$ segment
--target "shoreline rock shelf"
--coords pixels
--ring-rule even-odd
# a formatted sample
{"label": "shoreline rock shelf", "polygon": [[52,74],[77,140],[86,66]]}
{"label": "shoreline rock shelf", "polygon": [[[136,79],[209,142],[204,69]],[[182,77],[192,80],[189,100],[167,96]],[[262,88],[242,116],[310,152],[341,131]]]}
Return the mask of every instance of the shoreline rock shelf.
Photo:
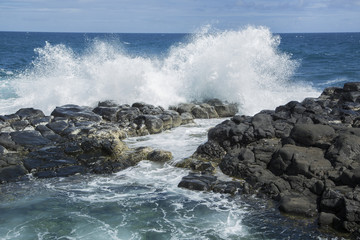
{"label": "shoreline rock shelf", "polygon": [[346,83],[343,88],[332,87],[325,89],[319,98],[308,98],[301,102],[293,101],[278,107],[273,111],[265,110],[251,117],[247,116],[235,116],[211,129],[208,133],[208,141],[199,147],[191,158],[216,165],[227,175],[244,180],[248,191],[265,197],[269,197],[279,202],[279,209],[284,213],[306,217],[316,217],[320,227],[331,227],[341,231],[353,233],[356,237],[360,237],[360,87],[360,83]]}
{"label": "shoreline rock shelf", "polygon": [[[134,165],[143,160],[147,160],[164,162],[173,158],[170,152],[146,148],[130,149],[121,141],[127,137],[154,134],[185,124],[192,123],[194,118],[204,118],[235,115],[237,108],[235,104],[222,103],[217,100],[213,100],[209,103],[195,104],[181,104],[168,110],[139,102],[132,105],[119,105],[112,101],[99,102],[96,108],[67,105],[55,108],[49,117],[40,110],[31,108],[20,109],[14,114],[0,116],[0,183],[28,179],[28,173],[38,178],[64,177],[76,174],[95,173],[112,173]],[[216,108],[222,110],[218,115]]]}
{"label": "shoreline rock shelf", "polygon": [[[142,160],[165,162],[173,158],[170,152],[143,147],[131,150],[121,141],[128,137],[154,134],[192,122],[194,118],[232,117],[208,131],[208,142],[199,146],[192,156],[177,164],[178,167],[186,167],[196,171],[183,178],[178,186],[194,190],[202,190],[234,194],[255,194],[278,201],[280,212],[305,217],[316,218],[321,227],[331,227],[360,237],[360,83],[346,83],[342,89],[334,87],[325,89],[319,98],[308,98],[301,102],[292,101],[273,110],[265,110],[253,116],[236,115],[238,107],[234,104],[223,103],[216,99],[200,103],[185,103],[165,109],[140,102],[129,105],[120,105],[111,101],[100,102],[96,108],[67,105],[55,108],[51,115],[47,116],[40,110],[29,108],[21,109],[13,114],[0,116],[0,184],[12,181],[26,180],[30,174],[38,178],[64,177],[76,174],[99,173],[111,173],[133,166]],[[227,175],[242,181],[220,181],[212,174],[217,166]]]}

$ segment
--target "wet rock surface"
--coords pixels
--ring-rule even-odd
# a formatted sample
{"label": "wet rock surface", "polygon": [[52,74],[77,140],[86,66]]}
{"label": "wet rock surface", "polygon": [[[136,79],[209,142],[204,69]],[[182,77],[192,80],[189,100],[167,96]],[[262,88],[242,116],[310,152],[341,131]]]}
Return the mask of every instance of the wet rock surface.
{"label": "wet rock surface", "polygon": [[[214,107],[208,104],[192,103],[179,105],[168,110],[161,107],[139,102],[130,105],[126,104],[121,105],[111,101],[98,102],[98,107],[92,108],[87,106],[67,105],[56,107],[52,112],[50,116],[46,116],[41,110],[30,108],[23,108],[12,114],[0,116],[0,183],[27,179],[29,175],[39,178],[64,177],[76,174],[97,173],[112,173],[134,165],[143,160],[147,160],[159,162],[165,162],[172,159],[172,153],[165,151],[146,148],[130,149],[121,141],[127,137],[154,134],[185,124],[193,123],[194,118],[210,118],[219,116]],[[217,101],[217,105],[230,109],[229,104]]]}
{"label": "wet rock surface", "polygon": [[[248,116],[235,116],[211,129],[208,133],[208,141],[200,146],[192,157],[194,162],[201,161],[219,166],[223,173],[243,180],[247,183],[249,193],[272,198],[279,202],[279,209],[284,213],[306,217],[315,217],[321,227],[331,227],[338,230],[352,233],[355,238],[360,236],[360,103],[360,83],[346,83],[343,88],[326,88],[319,98],[308,98],[301,102],[292,101],[273,110],[265,110],[252,117]],[[193,189],[211,190],[215,180],[209,178],[189,176],[183,179],[181,186]]]}

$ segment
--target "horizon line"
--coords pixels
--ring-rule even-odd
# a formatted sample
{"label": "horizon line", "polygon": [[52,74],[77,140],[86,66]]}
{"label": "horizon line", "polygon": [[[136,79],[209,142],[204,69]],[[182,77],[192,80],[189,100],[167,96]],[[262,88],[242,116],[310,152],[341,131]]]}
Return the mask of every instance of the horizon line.
{"label": "horizon line", "polygon": [[[186,33],[184,32],[101,32],[93,31],[95,32],[77,31],[33,31],[13,30],[0,30],[0,33],[8,32],[9,33],[55,33],[66,34],[70,33],[75,34],[196,34],[196,32],[191,33],[191,32]],[[360,30],[359,32],[355,31],[341,31],[339,32],[271,32],[274,34],[325,34],[344,33],[360,33]],[[236,31],[234,30],[223,30],[224,32],[227,31]]]}

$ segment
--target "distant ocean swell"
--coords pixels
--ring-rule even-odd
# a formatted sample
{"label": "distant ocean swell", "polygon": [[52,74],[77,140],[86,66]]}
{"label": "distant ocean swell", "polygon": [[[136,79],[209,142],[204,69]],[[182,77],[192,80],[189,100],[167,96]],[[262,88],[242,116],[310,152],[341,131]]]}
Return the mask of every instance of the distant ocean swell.
{"label": "distant ocean swell", "polygon": [[76,53],[70,48],[64,45],[52,45],[46,42],[44,47],[35,49],[37,56],[31,65],[25,71],[11,75],[6,81],[0,81],[1,87],[0,113],[11,113],[21,107],[32,107],[39,108],[48,113],[56,106],[71,103],[81,105],[94,105],[97,101],[111,99],[121,103],[132,103],[136,101],[141,101],[165,107],[172,104],[215,97],[220,99],[239,103],[239,112],[243,114],[253,114],[263,109],[271,109],[290,100],[299,100],[320,95],[317,90],[306,84],[292,81],[293,75],[299,63],[289,55],[279,50],[280,37],[271,33],[266,27],[248,27],[238,31],[209,32],[205,31],[194,35],[191,39],[169,49],[167,56],[151,57],[131,56],[125,52],[125,44],[96,40],[81,54]]}

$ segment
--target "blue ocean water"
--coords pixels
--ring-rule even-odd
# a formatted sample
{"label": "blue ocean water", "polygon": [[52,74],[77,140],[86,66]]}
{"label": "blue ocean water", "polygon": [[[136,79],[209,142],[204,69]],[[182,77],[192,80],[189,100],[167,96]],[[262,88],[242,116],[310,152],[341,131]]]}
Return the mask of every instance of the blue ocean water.
{"label": "blue ocean water", "polygon": [[0,32],[0,113],[9,113],[21,107],[37,107],[48,113],[56,106],[71,103],[82,105],[95,105],[98,100],[112,99],[124,103],[142,101],[164,106],[181,102],[214,97],[240,103],[240,113],[253,114],[263,109],[271,109],[290,100],[301,100],[306,97],[317,97],[325,87],[342,85],[345,81],[357,81],[360,75],[359,64],[360,33],[275,34],[263,27],[248,27],[238,31],[215,31],[207,30],[194,34],[105,34],[83,33],[44,33]]}
{"label": "blue ocean water", "polygon": [[[130,103],[140,101],[166,106],[181,102],[215,97],[239,103],[239,113],[253,114],[263,109],[272,109],[291,100],[301,100],[307,97],[317,97],[325,87],[340,86],[346,81],[360,81],[360,33],[342,33],[274,34],[264,27],[247,27],[237,31],[214,31],[207,29],[194,34],[124,34],[0,32],[0,114],[12,113],[21,107],[37,107],[49,114],[56,106],[71,103],[82,105],[94,105],[101,100],[112,99],[120,103]],[[281,215],[270,202],[254,198],[197,192],[177,188],[178,181],[189,171],[173,167],[172,163],[158,164],[144,161],[137,166],[112,175],[78,176],[67,178],[38,180],[0,185],[0,239],[219,239],[323,239],[335,237],[332,233],[317,231],[316,223],[306,220],[294,221]],[[172,151],[175,162],[191,155],[199,145],[206,140],[207,130],[222,120],[201,120],[194,125],[184,126],[162,134],[128,139],[129,146],[148,146]]]}

